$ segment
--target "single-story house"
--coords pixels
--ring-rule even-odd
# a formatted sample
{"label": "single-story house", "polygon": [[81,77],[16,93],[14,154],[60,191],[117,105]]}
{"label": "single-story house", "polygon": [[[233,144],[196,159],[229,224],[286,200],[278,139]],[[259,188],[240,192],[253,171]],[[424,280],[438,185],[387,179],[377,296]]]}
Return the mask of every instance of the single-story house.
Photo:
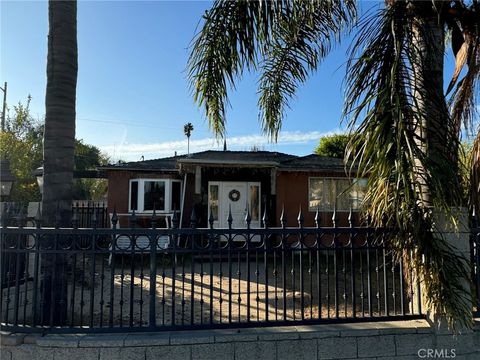
{"label": "single-story house", "polygon": [[287,226],[298,226],[297,218],[300,206],[304,215],[304,226],[314,226],[316,210],[320,210],[321,226],[331,226],[333,210],[337,210],[338,226],[348,226],[348,210],[358,211],[365,192],[366,180],[349,178],[342,160],[315,155],[299,156],[276,152],[262,151],[205,151],[191,154],[157,159],[103,166],[102,170],[107,171],[108,183],[108,203],[110,210],[116,209],[119,215],[121,228],[128,226],[127,216],[135,210],[138,226],[148,226],[154,207],[158,215],[171,216],[174,210],[179,210],[181,227],[190,226],[190,215],[195,207],[197,226],[206,228],[211,211],[214,219],[214,227],[227,227],[228,213],[230,209],[233,217],[233,227],[244,227],[247,205],[251,215],[251,227],[262,227],[261,219],[266,210],[270,226],[279,226],[282,209],[287,220]]}

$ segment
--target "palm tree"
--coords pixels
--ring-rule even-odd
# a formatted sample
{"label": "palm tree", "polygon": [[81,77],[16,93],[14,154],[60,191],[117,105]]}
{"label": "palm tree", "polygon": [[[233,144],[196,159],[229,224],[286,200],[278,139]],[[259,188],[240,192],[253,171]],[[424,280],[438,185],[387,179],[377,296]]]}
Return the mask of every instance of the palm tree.
{"label": "palm tree", "polygon": [[193,125],[189,122],[184,125],[184,133],[187,138],[187,154],[189,154],[189,141],[191,134],[194,129]]}
{"label": "palm tree", "polygon": [[[404,254],[413,254],[411,264],[426,281],[426,296],[437,312],[447,315],[451,327],[456,321],[470,325],[471,315],[468,300],[469,296],[458,283],[457,278],[468,276],[463,260],[453,255],[453,250],[444,239],[427,230],[434,226],[432,208],[441,209],[453,219],[452,207],[463,205],[459,177],[458,145],[462,126],[471,124],[475,114],[475,91],[480,71],[480,4],[474,0],[469,5],[462,1],[407,1],[387,0],[384,7],[358,17],[356,1],[227,1],[217,0],[203,18],[203,26],[194,40],[189,62],[189,77],[195,101],[204,109],[212,130],[219,138],[225,134],[225,108],[228,103],[228,91],[246,70],[259,70],[259,115],[263,131],[276,140],[287,108],[299,85],[307,80],[342,34],[356,27],[357,32],[352,45],[346,78],[347,90],[344,114],[355,134],[349,144],[347,155],[359,169],[360,176],[368,174],[370,180],[365,205],[375,224],[394,227],[399,235],[389,237],[390,245]],[[451,44],[456,57],[456,68],[448,90],[454,90],[449,96],[443,91],[445,37],[451,34]],[[480,156],[478,152],[472,169],[479,179]],[[467,67],[465,78],[457,81],[463,67]],[[480,133],[478,133],[476,149],[480,146]],[[478,200],[479,192],[472,191]]]}
{"label": "palm tree", "polygon": [[[75,116],[77,72],[77,5],[76,1],[67,1],[49,0],[49,25],[47,67],[47,82],[45,103],[46,109],[44,139],[44,160],[43,169],[44,184],[42,200],[43,221],[48,225],[69,226],[71,213],[75,139]],[[60,324],[65,320],[66,300],[65,294],[61,292],[63,276],[66,272],[66,259],[61,255],[50,254],[43,257],[42,264],[44,275],[44,282],[42,299],[44,303],[43,320],[46,323]]]}

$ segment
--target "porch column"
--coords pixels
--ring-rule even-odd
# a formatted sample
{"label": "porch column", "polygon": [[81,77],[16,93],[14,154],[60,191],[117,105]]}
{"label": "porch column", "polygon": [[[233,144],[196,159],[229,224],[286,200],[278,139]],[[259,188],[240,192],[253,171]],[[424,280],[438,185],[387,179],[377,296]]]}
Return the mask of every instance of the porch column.
{"label": "porch column", "polygon": [[272,168],[270,172],[270,186],[271,188],[270,195],[276,195],[276,182],[277,172],[276,168]]}
{"label": "porch column", "polygon": [[195,168],[195,194],[201,194],[201,166],[198,166],[198,164]]}

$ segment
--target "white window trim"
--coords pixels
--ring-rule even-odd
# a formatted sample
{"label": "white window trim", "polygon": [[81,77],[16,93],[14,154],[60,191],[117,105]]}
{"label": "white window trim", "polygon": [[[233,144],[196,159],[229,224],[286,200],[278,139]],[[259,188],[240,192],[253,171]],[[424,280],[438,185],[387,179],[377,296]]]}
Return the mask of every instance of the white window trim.
{"label": "white window trim", "polygon": [[[319,180],[348,180],[352,182],[352,186],[355,181],[360,180],[366,180],[366,178],[360,178],[338,177],[330,177],[314,176],[308,178],[307,200],[308,207],[308,211],[311,212],[316,212],[317,210],[318,209],[311,209],[309,205],[311,200],[310,197],[310,189],[311,181],[312,179]],[[333,209],[328,209],[321,207],[318,210],[320,211],[327,212],[331,212],[335,210]],[[351,210],[347,209],[336,209],[337,212],[347,212],[347,213]],[[352,212],[358,212],[361,210],[357,208],[353,209],[352,207]]]}
{"label": "white window trim", "polygon": [[150,181],[160,182],[164,182],[165,186],[165,209],[155,209],[156,213],[170,213],[174,211],[171,207],[172,183],[175,182],[180,182],[180,191],[182,191],[182,181],[177,179],[159,178],[135,178],[129,180],[128,205],[128,212],[132,212],[131,203],[131,198],[132,182],[138,182],[137,205],[138,210],[135,210],[137,214],[152,214],[154,210],[144,210],[144,183]]}

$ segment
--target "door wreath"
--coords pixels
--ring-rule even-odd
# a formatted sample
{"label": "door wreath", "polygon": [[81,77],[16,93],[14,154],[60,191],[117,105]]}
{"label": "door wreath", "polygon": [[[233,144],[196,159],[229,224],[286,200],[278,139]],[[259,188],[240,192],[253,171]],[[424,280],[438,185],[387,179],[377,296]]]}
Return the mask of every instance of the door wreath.
{"label": "door wreath", "polygon": [[230,200],[234,202],[238,201],[240,198],[240,192],[237,190],[231,190],[228,195]]}

